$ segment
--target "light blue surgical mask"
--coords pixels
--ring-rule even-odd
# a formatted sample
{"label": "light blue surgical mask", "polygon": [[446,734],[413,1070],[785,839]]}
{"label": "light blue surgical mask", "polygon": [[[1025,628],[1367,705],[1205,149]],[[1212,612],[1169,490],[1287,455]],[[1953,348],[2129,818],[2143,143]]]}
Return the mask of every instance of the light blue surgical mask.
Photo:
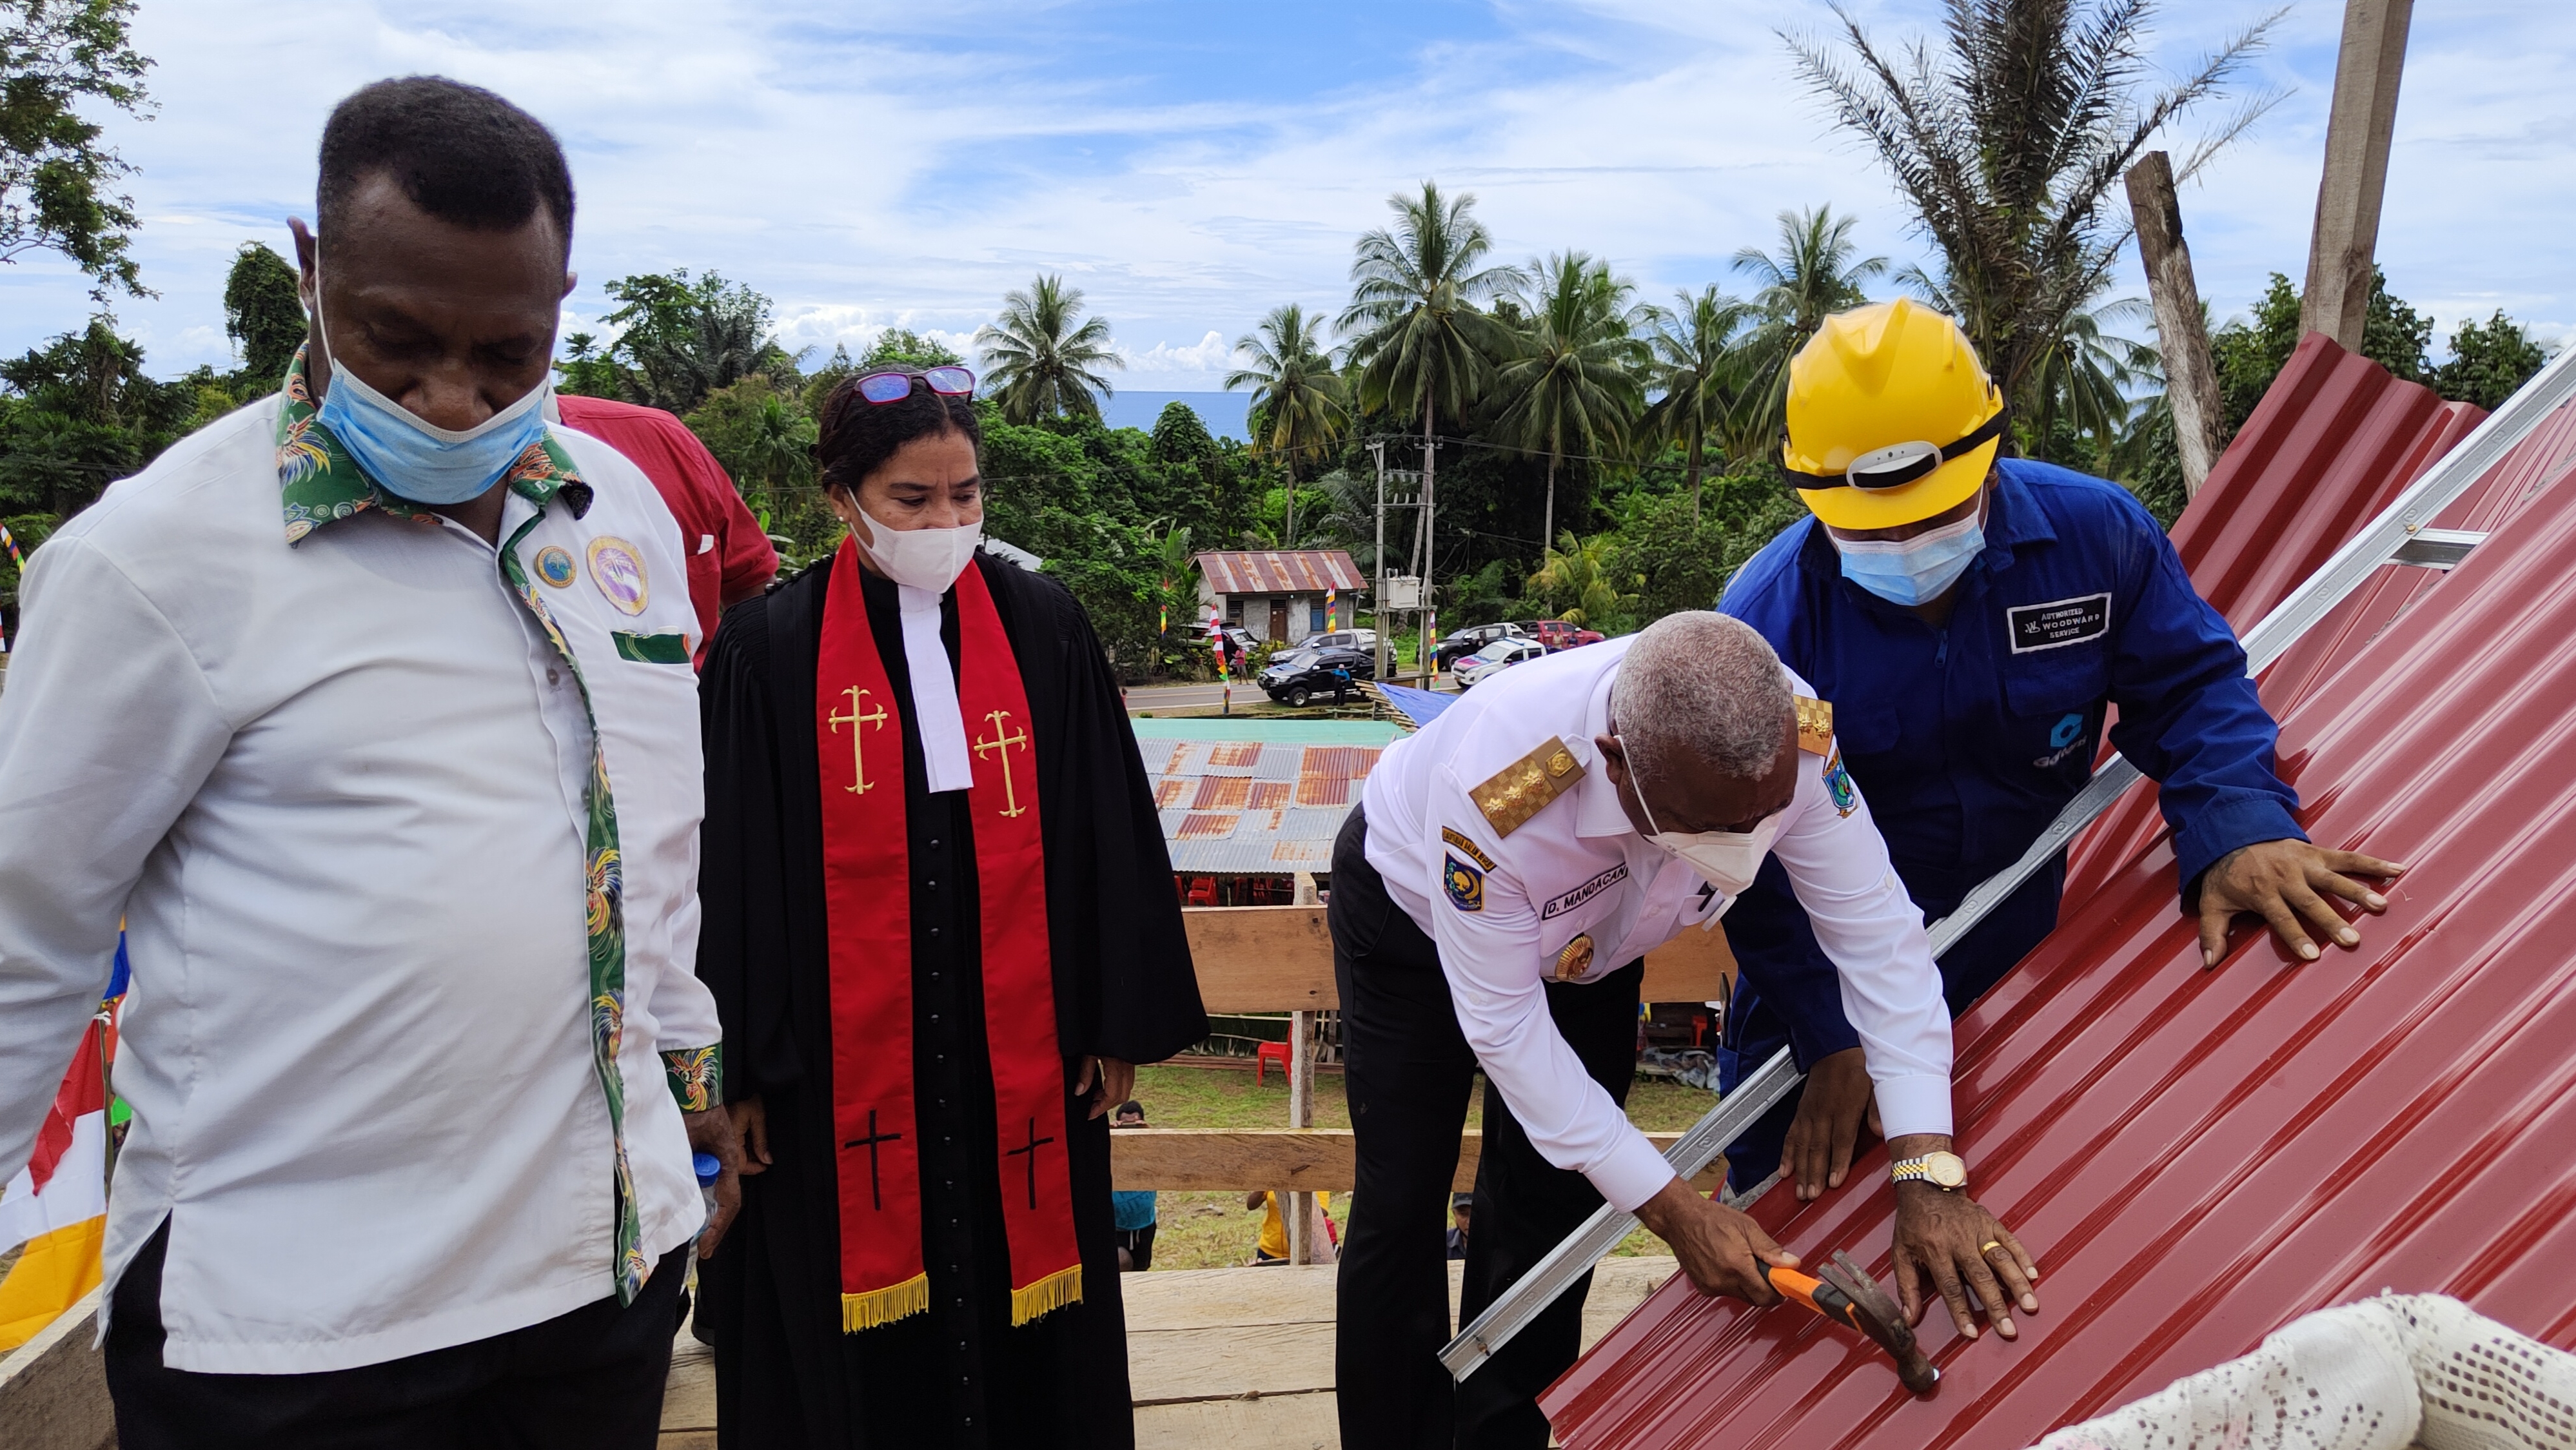
{"label": "light blue surgical mask", "polygon": [[[545,433],[544,403],[551,392],[551,376],[521,398],[468,431],[437,428],[379,392],[335,361],[325,320],[320,323],[324,356],[331,366],[329,385],[317,417],[371,479],[399,496],[422,504],[457,505],[481,496],[498,483],[517,458]],[[317,266],[315,294],[319,320],[320,274]]]}
{"label": "light blue surgical mask", "polygon": [[1961,520],[1900,541],[1831,539],[1840,556],[1842,575],[1877,596],[1899,606],[1916,606],[1937,598],[1956,583],[1985,547],[1982,502],[1978,511]]}

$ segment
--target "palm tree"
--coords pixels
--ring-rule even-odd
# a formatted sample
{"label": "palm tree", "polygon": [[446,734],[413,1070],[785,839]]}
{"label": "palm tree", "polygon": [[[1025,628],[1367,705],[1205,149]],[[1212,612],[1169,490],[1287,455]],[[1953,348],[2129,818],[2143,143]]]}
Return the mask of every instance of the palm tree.
{"label": "palm tree", "polygon": [[2143,299],[2125,298],[2096,309],[2069,312],[2057,337],[2038,353],[2029,375],[2030,410],[2026,413],[2031,457],[2048,458],[2057,422],[2061,419],[2100,450],[2109,448],[2128,431],[2138,406],[2131,396],[2136,389],[2162,381],[2161,363],[2152,345],[2111,333],[2105,328],[2145,320],[2150,311]]}
{"label": "palm tree", "polygon": [[1472,193],[1445,200],[1434,182],[1425,181],[1419,198],[1389,197],[1396,225],[1369,231],[1355,246],[1352,301],[1337,320],[1338,331],[1357,335],[1347,350],[1361,405],[1421,419],[1425,481],[1419,540],[1427,576],[1433,516],[1433,443],[1439,415],[1462,416],[1492,378],[1491,356],[1507,350],[1509,338],[1479,307],[1508,291],[1519,279],[1515,268],[1478,266],[1492,249],[1490,233],[1474,218]]}
{"label": "palm tree", "polygon": [[[2154,135],[2196,104],[2218,96],[2258,49],[2283,11],[2254,22],[2168,88],[2140,101],[2136,85],[2151,69],[2142,41],[2153,0],[1945,0],[1943,56],[1920,41],[1893,59],[1875,47],[1852,14],[1836,6],[1851,64],[1829,54],[1821,43],[1784,35],[1806,79],[1844,125],[1870,143],[1941,254],[1939,288],[2007,398],[2023,405],[2034,367],[2065,335],[2066,318],[2097,294],[2130,229],[2114,189]],[[2176,175],[2186,178],[2279,98],[2258,94],[2194,151]]]}
{"label": "palm tree", "polygon": [[1754,408],[1759,432],[1766,441],[1778,434],[1784,414],[1789,362],[1829,315],[1867,302],[1863,284],[1887,275],[1890,263],[1883,256],[1854,260],[1856,217],[1835,217],[1827,205],[1778,213],[1780,251],[1775,255],[1748,247],[1734,255],[1732,266],[1752,277],[1759,288],[1753,300],[1763,319],[1746,344],[1756,364],[1760,397]]}
{"label": "palm tree", "polygon": [[1624,581],[1641,587],[1642,577],[1621,580],[1615,571],[1616,536],[1605,534],[1583,543],[1569,530],[1559,536],[1558,546],[1545,551],[1542,567],[1525,581],[1525,590],[1548,598],[1552,604],[1563,599],[1573,601],[1558,617],[1581,627],[1591,627],[1634,608],[1640,597],[1636,592],[1621,593],[1618,586]]}
{"label": "palm tree", "polygon": [[1611,274],[1606,264],[1579,252],[1565,252],[1535,264],[1536,292],[1515,297],[1515,305],[1529,319],[1510,360],[1499,369],[1496,386],[1510,401],[1497,421],[1499,431],[1548,456],[1547,488],[1541,540],[1553,538],[1555,483],[1565,458],[1623,449],[1644,400],[1635,368],[1643,355],[1625,310],[1634,287]]}
{"label": "palm tree", "polygon": [[1295,547],[1295,508],[1299,461],[1322,455],[1339,436],[1347,420],[1343,387],[1315,318],[1293,303],[1273,309],[1251,334],[1237,340],[1235,350],[1251,364],[1228,374],[1223,385],[1229,390],[1244,386],[1253,389],[1251,408],[1267,417],[1267,435],[1260,441],[1283,460],[1288,474],[1287,547]]}
{"label": "palm tree", "polygon": [[1098,420],[1100,398],[1111,395],[1111,387],[1094,369],[1124,369],[1125,361],[1109,345],[1109,324],[1098,316],[1082,321],[1083,292],[1065,286],[1061,276],[1039,275],[1029,289],[1009,292],[996,322],[980,328],[973,339],[985,368],[985,378],[1006,420],[1019,424],[1066,415]]}
{"label": "palm tree", "polygon": [[1757,309],[1710,286],[1696,294],[1677,292],[1678,310],[1650,304],[1640,309],[1649,359],[1648,386],[1660,394],[1641,421],[1641,433],[1656,444],[1679,443],[1685,450],[1694,525],[1698,520],[1706,443],[1714,435],[1730,457],[1739,450],[1738,414],[1750,413],[1745,400],[1751,389],[1752,361],[1740,336]]}

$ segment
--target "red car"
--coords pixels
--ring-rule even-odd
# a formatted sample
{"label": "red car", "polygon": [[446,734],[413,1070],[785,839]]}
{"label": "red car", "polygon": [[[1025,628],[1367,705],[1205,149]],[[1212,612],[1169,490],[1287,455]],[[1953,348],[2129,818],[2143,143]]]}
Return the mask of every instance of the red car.
{"label": "red car", "polygon": [[1517,627],[1522,633],[1541,642],[1550,653],[1602,641],[1606,637],[1600,632],[1580,627],[1562,620],[1536,620],[1518,622]]}

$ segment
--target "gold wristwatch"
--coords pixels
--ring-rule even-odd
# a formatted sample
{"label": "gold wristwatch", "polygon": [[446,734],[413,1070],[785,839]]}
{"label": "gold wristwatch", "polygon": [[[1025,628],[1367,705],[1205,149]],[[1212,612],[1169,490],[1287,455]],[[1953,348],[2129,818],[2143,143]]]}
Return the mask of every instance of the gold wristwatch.
{"label": "gold wristwatch", "polygon": [[1966,1185],[1966,1167],[1963,1159],[1951,1152],[1937,1151],[1918,1157],[1896,1161],[1891,1167],[1891,1180],[1896,1183],[1923,1182],[1947,1192],[1959,1192]]}

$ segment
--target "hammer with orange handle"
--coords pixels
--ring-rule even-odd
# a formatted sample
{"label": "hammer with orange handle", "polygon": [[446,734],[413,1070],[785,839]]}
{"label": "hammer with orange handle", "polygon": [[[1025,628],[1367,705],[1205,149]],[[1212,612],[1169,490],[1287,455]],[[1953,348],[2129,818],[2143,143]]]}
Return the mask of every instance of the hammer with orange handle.
{"label": "hammer with orange handle", "polygon": [[1895,1361],[1903,1385],[1918,1396],[1931,1393],[1940,1374],[1919,1347],[1898,1305],[1843,1252],[1837,1251],[1821,1270],[1821,1279],[1791,1269],[1762,1264],[1763,1275],[1774,1289],[1825,1318],[1858,1330],[1885,1349]]}

